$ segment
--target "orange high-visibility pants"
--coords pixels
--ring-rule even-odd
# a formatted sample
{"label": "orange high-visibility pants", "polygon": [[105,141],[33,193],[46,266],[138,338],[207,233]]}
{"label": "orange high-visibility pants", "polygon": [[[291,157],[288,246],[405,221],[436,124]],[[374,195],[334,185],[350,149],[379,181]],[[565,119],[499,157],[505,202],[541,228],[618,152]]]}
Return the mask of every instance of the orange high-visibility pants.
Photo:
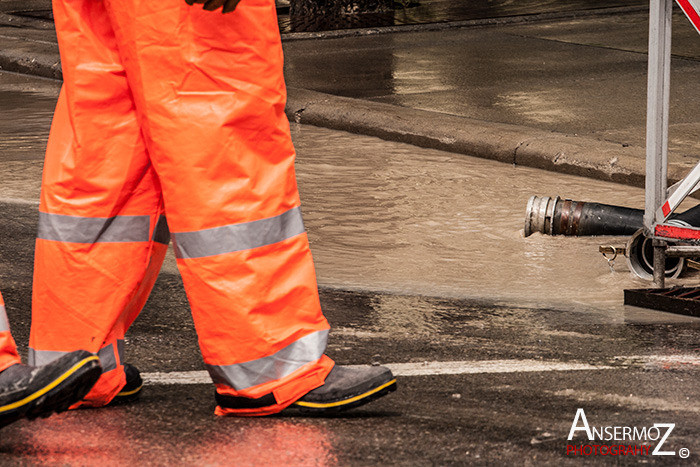
{"label": "orange high-visibility pants", "polygon": [[16,349],[16,345],[10,332],[9,322],[6,313],[4,302],[1,293],[0,295],[0,372],[13,365],[21,362],[21,361]]}
{"label": "orange high-visibility pants", "polygon": [[54,14],[65,80],[56,108],[46,153],[36,249],[30,359],[37,364],[45,363],[75,348],[98,352],[106,372],[82,404],[100,406],[109,402],[125,383],[122,358],[124,334],[145,303],[165,254],[170,230],[179,267],[191,307],[204,361],[219,392],[233,397],[235,407],[216,412],[252,415],[276,413],[323,382],[334,363],[324,354],[329,326],[320,309],[314,267],[302,221],[294,168],[295,155],[284,110],[286,95],[282,71],[283,60],[274,0],[243,0],[234,13],[208,12],[179,0],[152,2],[134,0],[54,0]]}

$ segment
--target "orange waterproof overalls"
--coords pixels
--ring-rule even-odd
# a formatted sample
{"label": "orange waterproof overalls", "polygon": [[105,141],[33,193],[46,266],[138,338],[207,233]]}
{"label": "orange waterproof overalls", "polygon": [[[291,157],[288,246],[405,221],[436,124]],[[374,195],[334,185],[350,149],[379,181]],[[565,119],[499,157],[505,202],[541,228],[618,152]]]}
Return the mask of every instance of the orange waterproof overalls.
{"label": "orange waterproof overalls", "polygon": [[3,299],[0,293],[0,372],[13,365],[21,362],[21,361],[16,349],[16,345],[10,332],[9,322],[6,313]]}
{"label": "orange waterproof overalls", "polygon": [[282,70],[283,60],[274,0],[243,0],[235,12],[225,15],[188,6],[183,0],[54,0],[54,14],[62,62],[64,81],[51,130],[44,169],[35,263],[30,363],[43,364],[77,348],[99,353],[105,373],[82,404],[96,406],[106,405],[125,384],[122,357],[124,334],[147,300],[164,257],[171,232],[178,265],[190,303],[204,361],[219,392],[241,402],[236,407],[216,410],[220,414],[258,415],[277,412],[323,382],[334,363],[324,354],[329,326],[320,309],[315,273],[302,219],[294,169],[295,155],[284,110],[286,94]]}

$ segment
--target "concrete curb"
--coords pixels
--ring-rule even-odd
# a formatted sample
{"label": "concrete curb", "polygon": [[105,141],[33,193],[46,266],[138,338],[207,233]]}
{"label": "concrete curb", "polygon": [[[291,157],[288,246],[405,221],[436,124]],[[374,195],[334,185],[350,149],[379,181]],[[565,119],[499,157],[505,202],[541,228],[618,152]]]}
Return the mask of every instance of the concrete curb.
{"label": "concrete curb", "polygon": [[[289,87],[288,92],[287,113],[291,121],[374,136],[389,140],[546,170],[604,180],[640,187],[644,187],[645,169],[645,149],[640,147],[624,147],[620,144],[583,136],[567,135],[529,127],[484,121],[434,112],[419,110],[359,99],[342,97],[299,88]],[[0,36],[0,70],[15,72],[56,79],[62,78],[57,44]],[[668,164],[669,182],[675,182],[684,176],[689,168]]]}
{"label": "concrete curb", "polygon": [[[568,135],[522,126],[490,122],[357,99],[342,97],[296,88],[289,88],[287,112],[290,121],[373,136],[399,142],[552,171],[610,181],[640,187],[644,187],[645,169],[645,148],[622,145],[589,137]],[[669,165],[669,178],[674,181],[683,177],[687,168]]]}

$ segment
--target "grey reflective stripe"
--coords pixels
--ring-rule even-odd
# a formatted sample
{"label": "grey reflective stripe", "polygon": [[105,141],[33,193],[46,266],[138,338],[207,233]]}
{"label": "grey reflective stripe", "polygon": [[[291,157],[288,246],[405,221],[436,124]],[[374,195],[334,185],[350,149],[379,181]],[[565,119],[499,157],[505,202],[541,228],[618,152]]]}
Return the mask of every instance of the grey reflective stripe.
{"label": "grey reflective stripe", "polygon": [[81,243],[92,244],[100,242],[138,242],[149,241],[150,221],[150,216],[118,216],[107,218],[93,218],[52,214],[39,212],[38,239],[75,243]]}
{"label": "grey reflective stripe", "polygon": [[98,351],[98,354],[102,368],[103,372],[107,372],[112,370],[116,368],[117,364],[117,360],[115,354],[113,345],[109,344]]}
{"label": "grey reflective stripe", "polygon": [[117,351],[118,357],[120,362],[123,362],[124,350],[124,340],[119,339],[121,340],[117,340]]}
{"label": "grey reflective stripe", "polygon": [[200,231],[173,233],[173,240],[176,257],[181,258],[196,258],[210,256],[255,248],[276,243],[300,234],[304,232],[304,228],[300,208],[293,208],[278,216],[251,222],[229,225]]}
{"label": "grey reflective stripe", "polygon": [[42,366],[52,362],[57,359],[69,353],[69,352],[60,351],[56,351],[36,350],[30,347],[28,350],[28,364],[34,366]]}
{"label": "grey reflective stripe", "polygon": [[[114,348],[113,344],[109,344],[98,351],[103,373],[110,371],[117,367],[117,361],[122,361],[124,340],[117,340],[118,360],[114,352]],[[36,350],[30,347],[28,350],[28,364],[34,366],[43,366],[71,352],[65,351],[56,351]]]}
{"label": "grey reflective stripe", "polygon": [[243,363],[224,366],[206,365],[214,384],[223,384],[239,390],[270,382],[284,377],[292,373],[304,365],[319,359],[325,352],[328,334],[328,329],[307,335],[274,354],[270,356]]}
{"label": "grey reflective stripe", "polygon": [[6,313],[6,308],[2,305],[0,305],[0,332],[5,332],[10,330],[9,323]]}
{"label": "grey reflective stripe", "polygon": [[118,363],[123,362],[124,348],[124,340],[117,340],[117,354],[115,355],[113,344],[109,344],[98,351],[98,354],[103,372],[107,372],[116,369]]}
{"label": "grey reflective stripe", "polygon": [[165,216],[160,216],[153,232],[152,241],[163,244],[168,245],[170,241],[170,234],[168,224]]}

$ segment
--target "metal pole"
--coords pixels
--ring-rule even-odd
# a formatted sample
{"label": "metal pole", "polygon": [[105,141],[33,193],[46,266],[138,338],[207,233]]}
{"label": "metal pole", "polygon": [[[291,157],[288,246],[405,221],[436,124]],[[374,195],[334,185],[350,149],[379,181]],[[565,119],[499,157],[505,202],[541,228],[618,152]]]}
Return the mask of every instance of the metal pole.
{"label": "metal pole", "polygon": [[652,243],[654,252],[653,257],[653,283],[656,288],[664,288],[665,284],[666,254],[666,243],[660,240],[655,239]]}
{"label": "metal pole", "polygon": [[[658,221],[654,215],[667,197],[667,164],[670,70],[671,25],[673,0],[650,0],[648,68],[646,155],[645,207],[644,224],[647,235],[653,235],[653,226]],[[654,286],[663,287],[664,269],[662,265],[660,274],[656,273],[658,266],[665,264],[665,246],[654,247]]]}

